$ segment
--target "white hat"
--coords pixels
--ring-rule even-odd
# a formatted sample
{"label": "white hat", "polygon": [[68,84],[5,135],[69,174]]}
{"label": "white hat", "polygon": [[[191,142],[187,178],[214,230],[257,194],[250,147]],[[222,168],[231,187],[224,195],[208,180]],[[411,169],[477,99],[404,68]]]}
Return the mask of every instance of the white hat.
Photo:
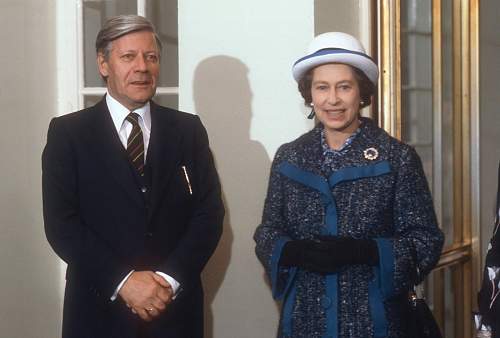
{"label": "white hat", "polygon": [[348,34],[340,32],[328,32],[316,36],[310,44],[308,50],[307,55],[301,58],[295,62],[292,68],[293,77],[298,82],[308,70],[317,66],[328,63],[341,63],[350,65],[359,69],[365,74],[372,83],[376,85],[379,73],[378,67],[372,59],[366,53],[360,42],[355,38]]}

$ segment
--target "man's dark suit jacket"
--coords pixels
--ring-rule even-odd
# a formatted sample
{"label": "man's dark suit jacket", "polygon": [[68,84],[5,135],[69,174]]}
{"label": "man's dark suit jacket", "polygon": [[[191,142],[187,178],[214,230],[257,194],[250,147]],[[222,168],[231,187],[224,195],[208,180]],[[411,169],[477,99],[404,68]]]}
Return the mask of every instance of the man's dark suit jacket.
{"label": "man's dark suit jacket", "polygon": [[[221,199],[220,184],[208,143],[207,134],[198,117],[159,106],[151,102],[151,135],[147,158],[151,184],[143,185],[133,170],[125,150],[120,141],[104,99],[94,107],[53,119],[50,123],[46,145],[42,157],[43,179],[43,206],[46,236],[54,250],[67,264],[63,319],[63,338],[136,338],[139,326],[146,329],[150,338],[179,337],[194,338],[203,336],[203,292],[199,275],[216,247],[221,234],[224,211]],[[121,280],[133,269],[139,271],[144,270],[161,271],[175,278],[181,285],[182,290],[164,313],[147,325],[128,309],[119,296],[113,303],[110,299]],[[192,189],[191,193],[182,166],[187,170]]]}

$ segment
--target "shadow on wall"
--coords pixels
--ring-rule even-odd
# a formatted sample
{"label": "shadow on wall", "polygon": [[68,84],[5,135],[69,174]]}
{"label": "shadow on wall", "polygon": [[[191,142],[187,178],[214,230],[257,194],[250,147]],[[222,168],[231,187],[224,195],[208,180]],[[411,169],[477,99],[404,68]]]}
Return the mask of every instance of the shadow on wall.
{"label": "shadow on wall", "polygon": [[[199,63],[196,69],[193,82],[195,108],[208,131],[211,146],[221,180],[226,212],[223,235],[216,251],[203,273],[203,279],[206,292],[205,301],[205,336],[209,338],[214,337],[214,320],[212,310],[212,304],[226,276],[230,261],[234,262],[231,271],[236,270],[237,278],[244,284],[246,276],[238,272],[250,273],[249,278],[258,279],[251,275],[251,266],[256,265],[252,238],[253,232],[260,219],[270,165],[270,160],[262,144],[250,139],[250,131],[252,115],[252,93],[248,78],[248,68],[240,60],[229,56],[220,55],[208,58]],[[237,250],[232,252],[233,241]],[[233,308],[238,311],[237,303]]]}

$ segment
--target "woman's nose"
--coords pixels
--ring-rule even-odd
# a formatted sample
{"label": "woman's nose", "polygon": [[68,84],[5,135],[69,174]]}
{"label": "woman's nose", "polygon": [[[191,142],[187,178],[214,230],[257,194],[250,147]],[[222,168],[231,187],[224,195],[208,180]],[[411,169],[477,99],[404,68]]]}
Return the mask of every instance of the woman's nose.
{"label": "woman's nose", "polygon": [[337,94],[335,89],[331,89],[333,90],[330,90],[327,98],[329,104],[334,105],[338,104],[339,100],[339,98]]}

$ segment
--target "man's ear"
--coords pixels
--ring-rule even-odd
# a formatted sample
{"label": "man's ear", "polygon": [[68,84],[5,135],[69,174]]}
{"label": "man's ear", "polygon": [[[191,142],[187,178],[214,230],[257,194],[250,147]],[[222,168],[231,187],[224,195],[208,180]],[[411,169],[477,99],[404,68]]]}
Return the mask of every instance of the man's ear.
{"label": "man's ear", "polygon": [[100,75],[104,78],[106,78],[109,74],[109,68],[108,70],[109,65],[104,56],[104,54],[100,53],[97,56],[97,64]]}

